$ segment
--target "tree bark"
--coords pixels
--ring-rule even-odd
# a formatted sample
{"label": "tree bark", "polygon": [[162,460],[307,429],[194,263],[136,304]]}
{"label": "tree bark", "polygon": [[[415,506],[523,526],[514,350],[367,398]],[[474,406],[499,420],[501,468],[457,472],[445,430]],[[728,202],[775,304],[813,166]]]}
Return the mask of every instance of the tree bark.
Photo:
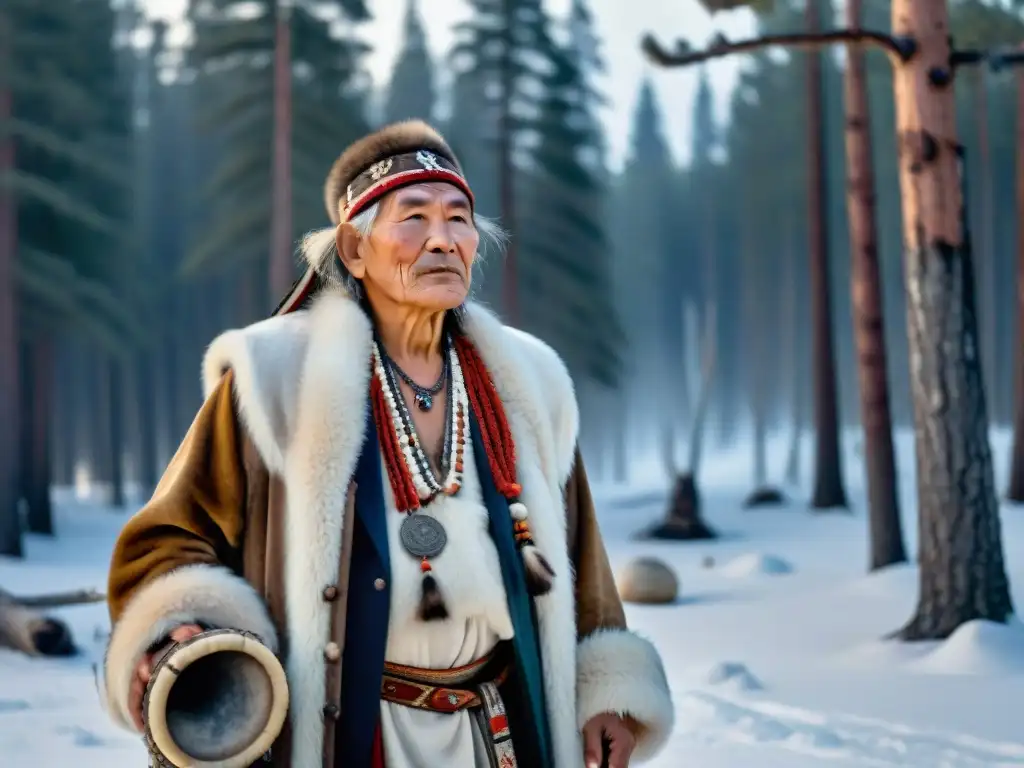
{"label": "tree bark", "polygon": [[1015,347],[1016,388],[1015,395],[1013,443],[1007,499],[1017,503],[1024,503],[1024,70],[1018,69],[1016,73],[1017,95],[1017,120],[1016,171],[1017,203],[1017,339]]}
{"label": "tree bark", "polygon": [[[0,433],[0,555],[22,556],[19,502],[19,376],[19,345],[17,323],[17,295],[15,282],[17,209],[15,200],[8,186],[0,182],[0,424],[4,425]],[[8,15],[0,13],[0,73],[10,70],[13,33]],[[9,135],[0,138],[0,177],[14,167],[14,138]],[[12,114],[12,95],[8,81],[0,79],[0,123],[8,121]]]}
{"label": "tree bark", "polygon": [[[870,571],[906,560],[899,507],[889,393],[883,307],[884,303],[878,257],[875,186],[864,52],[858,45],[848,46],[844,93],[846,117],[846,152],[848,179],[847,202],[852,261],[851,285],[864,441],[864,458],[868,495],[870,543]],[[861,22],[861,0],[847,0],[847,27],[859,29]]]}
{"label": "tree bark", "polygon": [[908,307],[908,329],[916,444],[920,553],[920,594],[916,613],[899,634],[907,640],[943,639],[965,622],[979,618],[1004,623],[1013,612],[1002,548],[999,513],[994,484],[983,378],[978,355],[978,335],[970,238],[964,215],[961,149],[957,141],[947,3],[921,0],[894,0],[892,7],[893,32],[917,40],[917,54],[904,65],[896,67],[894,81]]}
{"label": "tree bark", "polygon": [[[822,510],[848,507],[842,479],[835,357],[833,339],[827,208],[828,185],[824,151],[823,100],[824,87],[820,52],[807,53],[808,153],[808,202],[810,261],[810,285],[812,322],[814,389],[814,408],[816,433],[815,476],[811,507]],[[812,35],[820,30],[819,0],[808,0],[806,11],[807,32]]]}
{"label": "tree bark", "polygon": [[993,180],[989,134],[989,115],[988,94],[986,88],[986,67],[980,65],[974,69],[975,81],[975,114],[978,137],[978,192],[978,201],[977,270],[981,284],[981,294],[988,299],[981,304],[980,335],[984,379],[987,383],[990,418],[993,423],[999,423],[1004,412],[998,351],[998,337],[996,308],[998,295],[996,270],[992,192]]}
{"label": "tree bark", "polygon": [[22,449],[21,453],[23,484],[22,493],[27,505],[26,528],[33,533],[53,535],[54,529],[50,490],[52,482],[51,419],[54,398],[53,341],[49,338],[36,338],[26,348],[24,377],[25,390],[23,394],[22,423]]}

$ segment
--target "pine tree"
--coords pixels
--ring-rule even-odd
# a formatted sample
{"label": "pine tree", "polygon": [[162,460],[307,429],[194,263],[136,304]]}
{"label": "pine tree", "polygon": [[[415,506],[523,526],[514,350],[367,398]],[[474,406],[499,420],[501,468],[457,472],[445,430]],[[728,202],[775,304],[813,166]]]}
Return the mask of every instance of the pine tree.
{"label": "pine tree", "polygon": [[[192,95],[199,108],[195,123],[209,147],[216,147],[201,193],[203,213],[182,270],[189,276],[219,274],[236,265],[266,258],[270,245],[270,207],[273,86],[272,58],[277,3],[272,0],[208,0],[202,3],[193,2],[189,12],[195,38],[188,54],[186,75],[195,79]],[[365,103],[367,86],[362,60],[370,48],[353,37],[338,38],[323,17],[330,11],[353,23],[369,18],[363,0],[305,0],[292,5],[290,19],[292,62],[292,177],[293,236],[325,224],[321,186],[331,163],[345,146],[366,132]]]}
{"label": "pine tree", "polygon": [[407,0],[403,46],[393,70],[384,111],[385,122],[390,122],[411,118],[418,118],[430,122],[434,113],[436,96],[433,67],[416,0]]}
{"label": "pine tree", "polygon": [[[537,95],[545,93],[545,80],[558,65],[556,47],[551,37],[549,19],[540,0],[470,0],[472,13],[469,19],[455,26],[457,41],[450,56],[457,78],[464,78],[455,94],[461,120],[470,119],[494,127],[493,133],[479,137],[494,149],[498,206],[503,225],[512,235],[506,254],[502,279],[503,311],[507,323],[517,324],[522,316],[519,298],[519,284],[522,278],[518,254],[520,227],[517,203],[523,192],[521,174],[529,165],[530,151],[539,138]],[[462,99],[469,94],[480,97],[471,111],[463,111]]]}
{"label": "pine tree", "polygon": [[621,333],[611,295],[611,246],[605,229],[607,200],[606,173],[602,162],[605,140],[596,108],[601,102],[591,68],[600,66],[593,34],[585,25],[590,14],[582,2],[576,2],[570,22],[576,27],[565,48],[552,49],[553,69],[546,78],[537,127],[538,136],[525,185],[529,188],[521,211],[530,225],[521,232],[523,305],[529,328],[544,336],[559,349],[580,381],[591,378],[605,385],[614,385],[618,379]]}
{"label": "pine tree", "polygon": [[[679,350],[670,350],[666,331],[671,319],[681,318],[677,300],[674,308],[666,306],[666,270],[678,254],[672,239],[674,227],[663,208],[676,190],[673,161],[663,129],[661,110],[651,82],[647,78],[641,84],[632,122],[630,145],[616,195],[615,229],[617,234],[613,279],[626,337],[626,366],[631,378],[626,383],[628,403],[644,403],[668,395],[667,366],[670,354],[677,358]],[[648,433],[661,429],[661,425],[641,424],[637,414],[628,414],[626,422]]]}
{"label": "pine tree", "polygon": [[577,86],[578,100],[576,107],[582,129],[589,138],[589,144],[583,150],[582,161],[594,176],[607,181],[608,174],[607,157],[608,147],[600,112],[607,107],[608,102],[601,89],[599,80],[608,72],[602,53],[602,43],[594,27],[593,15],[586,0],[573,0],[568,21],[569,40],[568,53],[578,73],[579,82]]}

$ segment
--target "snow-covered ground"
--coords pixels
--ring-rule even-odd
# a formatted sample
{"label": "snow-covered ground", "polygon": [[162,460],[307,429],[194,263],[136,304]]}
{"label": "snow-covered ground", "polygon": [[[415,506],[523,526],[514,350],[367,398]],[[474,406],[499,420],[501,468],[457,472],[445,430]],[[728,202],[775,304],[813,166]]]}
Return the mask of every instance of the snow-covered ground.
{"label": "snow-covered ground", "polygon": [[[681,580],[681,598],[675,606],[628,606],[631,625],[657,642],[664,656],[678,712],[678,725],[669,746],[651,765],[660,768],[803,768],[807,766],[914,766],[918,768],[1024,766],[1024,734],[1020,715],[1024,694],[1024,625],[967,624],[944,643],[907,646],[881,639],[909,618],[916,602],[917,574],[911,565],[865,575],[867,545],[860,462],[851,437],[845,468],[853,514],[810,514],[800,491],[786,491],[793,501],[781,509],[745,511],[739,507],[749,478],[747,452],[709,456],[704,491],[707,520],[724,535],[718,541],[681,544],[637,542],[631,535],[662,512],[656,478],[628,490],[596,486],[605,537],[616,568],[635,554],[657,555],[671,564]],[[99,708],[92,673],[107,628],[104,608],[93,606],[63,610],[86,654],[69,661],[29,660],[0,650],[0,764],[5,768],[127,768],[146,764],[138,740],[113,728]],[[105,568],[113,539],[125,516],[85,503],[61,503],[58,540],[29,539],[27,563],[0,560],[0,586],[21,594],[87,586],[103,589]],[[1024,601],[1024,509],[1003,507],[1004,543],[1015,597]],[[915,550],[911,437],[899,436],[906,539]],[[1000,488],[1005,470],[1007,435],[993,436]],[[784,461],[783,442],[772,446],[773,470]]]}

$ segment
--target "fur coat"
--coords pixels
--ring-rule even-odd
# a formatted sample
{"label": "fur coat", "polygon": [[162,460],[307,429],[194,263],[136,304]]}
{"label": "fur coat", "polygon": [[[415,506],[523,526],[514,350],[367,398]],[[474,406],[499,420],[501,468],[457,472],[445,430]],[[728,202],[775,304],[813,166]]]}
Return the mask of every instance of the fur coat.
{"label": "fur coat", "polygon": [[[206,401],[148,504],[127,523],[116,545],[109,575],[108,600],[113,627],[101,677],[108,708],[116,721],[129,728],[128,694],[134,669],[144,653],[178,624],[194,622],[253,631],[284,659],[291,699],[289,721],[272,754],[276,768],[335,768],[333,720],[324,714],[340,695],[342,665],[325,660],[324,646],[344,639],[345,612],[337,608],[352,579],[369,579],[373,574],[349,573],[345,543],[355,504],[351,481],[363,441],[370,377],[371,324],[362,310],[342,294],[320,296],[310,308],[222,334],[209,348],[202,367]],[[641,762],[661,749],[672,729],[674,710],[661,659],[652,644],[627,630],[577,449],[578,412],[571,379],[555,352],[536,338],[505,326],[482,307],[470,305],[465,328],[487,365],[502,398],[517,447],[517,469],[535,540],[557,574],[552,591],[534,600],[555,768],[582,768],[581,726],[594,715],[610,711],[631,716],[641,727],[634,759]],[[385,589],[386,578],[377,578],[376,589]]]}

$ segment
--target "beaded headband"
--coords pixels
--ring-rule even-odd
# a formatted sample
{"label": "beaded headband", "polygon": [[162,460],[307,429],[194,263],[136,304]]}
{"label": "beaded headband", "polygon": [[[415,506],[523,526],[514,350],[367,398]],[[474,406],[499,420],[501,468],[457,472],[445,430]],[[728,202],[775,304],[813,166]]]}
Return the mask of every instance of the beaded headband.
{"label": "beaded headband", "polygon": [[468,183],[455,164],[444,157],[426,150],[395,155],[374,163],[355,177],[346,189],[343,220],[349,221],[385,194],[400,187],[430,181],[444,181],[452,184],[466,194],[472,207],[474,199]]}

